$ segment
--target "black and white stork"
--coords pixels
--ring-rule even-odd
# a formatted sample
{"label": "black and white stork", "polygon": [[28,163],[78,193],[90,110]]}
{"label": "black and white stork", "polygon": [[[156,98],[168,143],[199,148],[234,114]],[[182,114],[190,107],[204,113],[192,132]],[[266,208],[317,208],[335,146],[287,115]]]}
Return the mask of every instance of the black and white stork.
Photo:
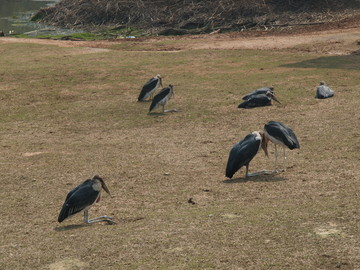
{"label": "black and white stork", "polygon": [[271,106],[272,104],[272,100],[274,100],[279,103],[281,104],[281,103],[275,96],[273,92],[269,91],[268,91],[264,94],[256,94],[251,96],[246,100],[237,106],[239,107],[237,108],[252,108],[266,106]]}
{"label": "black and white stork", "polygon": [[178,111],[176,110],[165,110],[164,108],[167,103],[174,94],[173,85],[170,84],[168,87],[162,89],[159,93],[155,95],[153,99],[149,109],[149,113],[157,108],[161,105],[162,107],[162,112],[165,113],[163,112]]}
{"label": "black and white stork", "polygon": [[105,221],[111,224],[115,224],[111,217],[107,216],[103,216],[91,219],[88,218],[88,211],[94,203],[96,203],[100,201],[101,190],[103,189],[111,196],[110,192],[103,179],[96,175],[91,179],[87,179],[81,184],[76,187],[67,194],[65,201],[58,217],[58,222],[62,222],[67,218],[79,212],[84,211],[84,222],[87,224],[103,221]]}
{"label": "black and white stork", "polygon": [[246,100],[247,100],[251,98],[252,96],[260,94],[266,94],[269,90],[273,95],[275,94],[274,91],[274,87],[270,86],[271,87],[265,87],[254,90],[253,91],[246,95],[241,99]]}
{"label": "black and white stork", "polygon": [[226,177],[231,178],[241,167],[246,166],[245,178],[246,177],[258,175],[257,173],[248,174],[249,169],[249,165],[251,161],[262,147],[266,155],[268,155],[264,142],[263,138],[264,136],[263,132],[254,131],[246,136],[244,139],[234,145],[230,152],[226,168]]}
{"label": "black and white stork", "polygon": [[316,94],[315,98],[322,99],[323,99],[335,96],[334,95],[334,91],[327,86],[324,81],[321,81],[319,86],[316,89]]}
{"label": "black and white stork", "polygon": [[154,77],[148,80],[143,86],[138,98],[138,101],[143,101],[147,98],[149,98],[149,100],[151,100],[156,90],[159,86],[163,87],[162,84],[162,78],[159,74]]}
{"label": "black and white stork", "polygon": [[291,128],[280,122],[274,121],[269,121],[264,127],[264,142],[265,148],[267,148],[268,142],[269,140],[275,144],[275,172],[277,172],[277,145],[281,145],[283,149],[283,171],[287,170],[286,169],[286,161],[285,146],[291,150],[300,148],[300,145],[298,141],[297,137]]}

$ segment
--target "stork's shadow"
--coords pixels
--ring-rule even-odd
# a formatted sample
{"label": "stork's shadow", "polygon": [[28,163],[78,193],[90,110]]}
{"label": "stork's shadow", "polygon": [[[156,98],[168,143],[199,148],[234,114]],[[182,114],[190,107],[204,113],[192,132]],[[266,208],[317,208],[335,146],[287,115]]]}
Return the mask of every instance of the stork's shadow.
{"label": "stork's shadow", "polygon": [[55,227],[54,230],[57,231],[66,231],[78,229],[85,227],[92,226],[88,224],[70,224],[72,225],[68,225],[59,227]]}
{"label": "stork's shadow", "polygon": [[149,112],[148,115],[151,116],[157,117],[162,116],[168,115],[166,114],[168,113],[158,112]]}
{"label": "stork's shadow", "polygon": [[149,112],[148,115],[153,116],[162,116],[167,115],[172,113],[181,112],[181,110],[179,109],[169,109],[167,110],[163,111],[165,112]]}
{"label": "stork's shadow", "polygon": [[229,179],[223,180],[223,183],[228,184],[240,183],[251,182],[274,182],[285,181],[288,179],[277,174],[272,174],[270,175],[260,175],[248,177],[240,177],[232,179]]}
{"label": "stork's shadow", "polygon": [[[61,232],[62,231],[67,231],[71,230],[80,229],[86,227],[93,226],[97,226],[94,224],[87,224],[83,223],[85,224],[72,224],[64,226],[55,227],[54,230],[57,231]],[[129,218],[123,218],[117,219],[115,224],[121,223],[127,223],[134,222],[145,219],[145,217],[131,217]],[[99,222],[105,225],[114,225],[114,224],[110,224],[106,222]]]}
{"label": "stork's shadow", "polygon": [[131,217],[133,218],[129,217],[131,218],[121,218],[117,220],[117,223],[126,223],[135,222],[145,219],[145,217]]}
{"label": "stork's shadow", "polygon": [[152,99],[148,100],[146,100],[136,101],[139,103],[151,103],[152,101]]}

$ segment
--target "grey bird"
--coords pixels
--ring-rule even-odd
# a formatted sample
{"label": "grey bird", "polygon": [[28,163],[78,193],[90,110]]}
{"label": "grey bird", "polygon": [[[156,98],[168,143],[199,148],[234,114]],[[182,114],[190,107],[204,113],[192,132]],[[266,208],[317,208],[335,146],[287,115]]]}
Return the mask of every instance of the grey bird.
{"label": "grey bird", "polygon": [[296,135],[291,128],[280,122],[274,121],[269,121],[264,127],[264,133],[265,149],[268,145],[268,141],[274,142],[275,146],[275,172],[277,172],[277,145],[281,145],[283,149],[283,171],[287,170],[286,169],[286,159],[285,148],[289,148],[291,150],[300,148],[300,145]]}
{"label": "grey bird", "polygon": [[[160,106],[162,106],[162,111],[163,113],[166,112],[164,108],[166,104],[167,104],[171,97],[175,96],[174,95],[173,85],[170,84],[168,87],[162,89],[153,99],[149,109],[149,113],[154,110]],[[177,111],[175,110],[170,110],[173,111]]]}
{"label": "grey bird", "polygon": [[264,140],[263,141],[264,136],[263,132],[254,131],[246,136],[244,139],[234,145],[231,150],[229,156],[226,168],[225,176],[229,178],[232,178],[234,174],[244,166],[246,166],[246,170],[245,175],[246,178],[250,176],[256,175],[257,173],[249,174],[249,165],[251,161],[256,155],[261,148],[263,149],[266,155],[268,155],[267,151],[265,147]]}
{"label": "grey bird", "polygon": [[138,101],[143,101],[148,98],[151,100],[156,90],[159,86],[163,87],[162,84],[162,78],[160,74],[159,74],[154,77],[148,80],[143,86],[138,98]]}
{"label": "grey bird", "polygon": [[240,104],[239,103],[238,108],[247,108],[245,109],[252,108],[266,106],[271,106],[272,104],[272,100],[274,100],[279,103],[281,104],[281,103],[275,96],[273,92],[269,91],[265,92],[267,93],[257,94],[251,95],[248,99],[244,101]]}
{"label": "grey bird", "polygon": [[246,100],[247,100],[251,98],[252,96],[260,94],[265,94],[269,91],[274,95],[275,95],[274,91],[274,87],[270,86],[271,87],[264,87],[254,90],[253,91],[246,95],[241,99]]}
{"label": "grey bird", "polygon": [[70,191],[67,195],[64,203],[58,217],[58,222],[64,221],[65,219],[82,211],[84,211],[84,222],[87,224],[95,223],[96,222],[105,221],[111,224],[115,224],[111,217],[107,216],[103,216],[91,219],[88,218],[88,212],[92,205],[100,201],[101,191],[103,189],[111,196],[110,192],[103,179],[96,175],[92,179],[88,179]]}
{"label": "grey bird", "polygon": [[323,99],[335,96],[334,95],[334,91],[327,86],[324,81],[321,81],[319,86],[316,89],[316,94],[315,98],[322,99]]}

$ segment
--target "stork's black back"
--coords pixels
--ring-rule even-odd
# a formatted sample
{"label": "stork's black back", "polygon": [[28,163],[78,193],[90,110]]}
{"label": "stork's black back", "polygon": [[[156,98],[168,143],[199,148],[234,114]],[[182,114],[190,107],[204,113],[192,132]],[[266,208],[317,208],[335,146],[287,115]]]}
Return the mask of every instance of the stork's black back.
{"label": "stork's black back", "polygon": [[238,108],[252,108],[266,106],[270,106],[271,104],[271,98],[265,94],[256,94],[258,95],[253,95],[247,100],[238,105]]}
{"label": "stork's black back", "polygon": [[265,94],[269,91],[272,92],[274,92],[274,88],[272,87],[264,87],[262,88],[261,88],[254,90],[248,94],[246,95],[241,99],[246,100],[247,100],[251,98],[252,96],[260,94]]}
{"label": "stork's black back", "polygon": [[61,210],[58,218],[58,222],[62,222],[62,221],[70,216],[82,211],[87,207],[92,205],[95,202],[99,195],[100,191],[93,188],[93,186],[95,179],[87,179],[83,183],[76,187],[67,194],[66,198]]}
{"label": "stork's black back", "polygon": [[149,111],[150,112],[155,108],[160,101],[161,101],[167,96],[171,94],[171,86],[167,86],[169,87],[164,88],[156,95],[154,97],[150,106]]}
{"label": "stork's black back", "polygon": [[138,101],[142,101],[147,93],[153,90],[156,86],[160,78],[154,77],[152,78],[146,82],[141,91],[138,98]]}
{"label": "stork's black back", "polygon": [[316,91],[316,95],[315,97],[319,99],[323,99],[328,98],[334,96],[334,91],[327,86],[323,84],[319,86],[318,86]]}
{"label": "stork's black back", "polygon": [[235,173],[243,166],[249,164],[251,160],[255,157],[259,149],[261,141],[255,134],[252,133],[247,135],[244,139],[234,145],[230,152],[226,168],[226,173],[225,173],[228,178],[232,178]]}
{"label": "stork's black back", "polygon": [[296,148],[300,148],[300,145],[298,141],[297,137],[291,128],[280,122],[274,121],[270,121],[266,124],[265,124],[264,128],[267,134],[286,145],[291,150]]}

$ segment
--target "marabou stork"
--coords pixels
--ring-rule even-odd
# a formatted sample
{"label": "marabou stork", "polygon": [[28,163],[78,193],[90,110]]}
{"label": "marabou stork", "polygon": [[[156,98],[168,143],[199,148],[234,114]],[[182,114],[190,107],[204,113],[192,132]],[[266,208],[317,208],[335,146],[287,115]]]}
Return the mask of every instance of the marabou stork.
{"label": "marabou stork", "polygon": [[334,96],[334,91],[327,86],[324,81],[321,81],[319,86],[316,89],[316,94],[315,98],[322,99],[328,98]]}
{"label": "marabou stork", "polygon": [[264,136],[263,132],[254,131],[246,136],[244,139],[234,145],[230,152],[226,168],[226,177],[231,178],[242,166],[246,165],[246,170],[245,177],[254,176],[258,174],[256,173],[249,174],[248,172],[249,168],[249,164],[261,148],[263,149],[267,157],[268,154],[265,146],[263,138]]}
{"label": "marabou stork", "polygon": [[269,90],[273,95],[275,94],[274,91],[274,87],[270,86],[272,87],[265,87],[257,89],[244,96],[242,99],[245,100],[247,100],[251,98],[252,96],[260,94],[266,94]]}
{"label": "marabou stork", "polygon": [[169,110],[165,111],[165,109],[164,108],[167,103],[174,94],[173,85],[170,84],[168,87],[162,89],[159,93],[155,95],[153,99],[149,109],[149,113],[153,110],[157,108],[161,105],[162,105],[162,112],[176,111],[177,110]]}
{"label": "marabou stork", "polygon": [[159,86],[163,87],[162,82],[162,78],[159,74],[157,75],[146,82],[142,88],[138,98],[138,101],[143,101],[147,98],[149,97],[149,100],[151,100],[154,94],[154,93]]}
{"label": "marabou stork", "polygon": [[269,91],[268,91],[264,94],[258,94],[250,96],[249,99],[245,100],[245,101],[238,105],[238,108],[252,108],[266,106],[271,106],[272,104],[272,100],[274,100],[277,102],[281,104],[281,103],[275,96],[273,92]]}
{"label": "marabou stork", "polygon": [[280,122],[274,121],[269,121],[264,127],[264,142],[265,148],[267,148],[268,142],[269,140],[275,144],[275,172],[277,172],[277,144],[281,145],[283,148],[283,171],[287,170],[286,169],[286,161],[285,146],[291,150],[301,147],[296,136],[294,132],[289,127],[284,124]]}
{"label": "marabou stork", "polygon": [[115,224],[111,217],[105,216],[95,218],[88,220],[88,211],[91,206],[95,203],[100,201],[100,197],[102,188],[111,196],[110,192],[102,178],[96,175],[91,179],[87,179],[81,184],[76,187],[67,194],[66,198],[61,210],[58,218],[58,222],[61,222],[67,218],[79,212],[84,211],[84,222],[87,224],[103,221],[105,221],[111,224]]}

